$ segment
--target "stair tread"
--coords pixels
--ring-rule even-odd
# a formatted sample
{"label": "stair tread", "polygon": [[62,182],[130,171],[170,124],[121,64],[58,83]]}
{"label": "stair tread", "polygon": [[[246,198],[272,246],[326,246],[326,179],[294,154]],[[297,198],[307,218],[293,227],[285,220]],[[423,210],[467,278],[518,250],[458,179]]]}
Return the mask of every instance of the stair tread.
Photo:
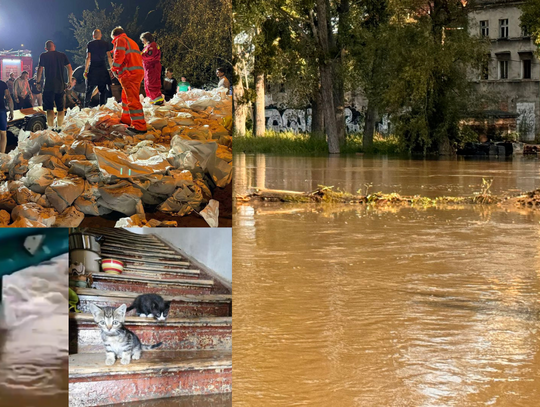
{"label": "stair tread", "polygon": [[179,260],[186,261],[185,258],[177,254],[171,254],[170,252],[166,253],[154,253],[150,254],[137,252],[137,250],[132,250],[127,254],[125,250],[119,249],[115,250],[110,248],[105,248],[101,247],[101,254],[108,253],[115,255],[118,253],[123,254],[127,256],[134,256],[156,258],[166,258]]}
{"label": "stair tread", "polygon": [[117,360],[113,366],[106,366],[104,362],[105,357],[104,353],[82,353],[69,355],[69,375],[71,379],[101,376],[126,375],[152,373],[158,372],[162,373],[174,371],[205,369],[228,368],[232,368],[232,351],[211,350],[213,351],[149,351],[143,352],[141,359],[133,361],[128,365],[123,365]]}
{"label": "stair tread", "polygon": [[128,271],[138,273],[166,273],[177,274],[192,275],[196,275],[194,276],[200,275],[200,270],[194,269],[176,269],[154,268],[140,267],[129,265],[131,266],[124,266],[124,271]]}
{"label": "stair tread", "polygon": [[[134,316],[126,316],[125,319],[126,325],[133,326],[133,325],[140,326],[146,326],[150,325],[163,327],[164,326],[190,326],[201,325],[205,326],[212,325],[218,325],[227,326],[232,325],[232,317],[207,317],[185,318],[168,318],[165,322],[159,323],[153,319]],[[84,322],[93,323],[94,321],[93,315],[88,313],[70,313],[69,316],[70,320],[74,320],[78,322]],[[98,329],[97,324],[95,329]]]}
{"label": "stair tread", "polygon": [[93,274],[94,280],[112,280],[120,282],[144,282],[162,284],[194,285],[199,286],[206,286],[214,284],[213,280],[185,279],[175,279],[167,278],[169,279],[147,277],[130,275],[126,275],[120,274],[120,275],[104,273]]}
{"label": "stair tread", "polygon": [[[228,294],[203,294],[201,295],[161,295],[165,301],[201,302],[230,302],[232,299],[232,295]],[[121,298],[126,298],[132,300],[142,294],[134,292],[123,292],[102,290],[76,287],[77,288],[71,288],[81,297],[88,296],[108,298],[112,299]]]}
{"label": "stair tread", "polygon": [[[126,256],[115,254],[112,255],[107,255],[111,257],[109,258],[130,262],[137,262],[156,263],[161,264],[165,262],[157,258],[153,259],[146,259]],[[186,266],[190,266],[190,261],[174,261],[166,260],[167,265]],[[107,258],[109,257],[101,256]],[[103,256],[103,251],[102,254]]]}

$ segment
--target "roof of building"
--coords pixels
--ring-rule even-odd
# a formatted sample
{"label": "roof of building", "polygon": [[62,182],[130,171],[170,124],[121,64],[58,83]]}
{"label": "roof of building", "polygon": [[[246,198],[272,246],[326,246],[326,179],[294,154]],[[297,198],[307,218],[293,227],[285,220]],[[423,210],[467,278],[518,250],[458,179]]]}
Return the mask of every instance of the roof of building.
{"label": "roof of building", "polygon": [[524,0],[475,0],[474,2],[474,6],[479,8],[490,7],[512,6],[518,5],[524,3]]}

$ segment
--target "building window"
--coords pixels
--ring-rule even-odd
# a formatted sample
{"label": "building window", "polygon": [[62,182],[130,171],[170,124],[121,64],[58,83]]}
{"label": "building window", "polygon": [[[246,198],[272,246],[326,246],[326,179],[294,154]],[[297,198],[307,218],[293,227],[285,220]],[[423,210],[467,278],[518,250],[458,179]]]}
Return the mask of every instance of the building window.
{"label": "building window", "polygon": [[523,26],[522,29],[522,37],[528,38],[526,37],[531,37],[531,34],[528,28],[529,27]]}
{"label": "building window", "polygon": [[487,20],[482,20],[484,21],[480,21],[480,33],[482,37],[489,37],[489,21]]}
{"label": "building window", "polygon": [[482,64],[481,75],[481,80],[489,80],[489,60],[487,60]]}
{"label": "building window", "polygon": [[508,73],[509,61],[505,60],[501,60],[500,62],[499,60],[499,79],[508,79]]}
{"label": "building window", "polygon": [[509,30],[508,19],[502,19],[500,20],[499,21],[499,38],[503,39],[504,38],[508,38],[509,34]]}
{"label": "building window", "polygon": [[525,79],[531,79],[532,77],[532,60],[530,59],[523,59],[522,62],[522,78]]}

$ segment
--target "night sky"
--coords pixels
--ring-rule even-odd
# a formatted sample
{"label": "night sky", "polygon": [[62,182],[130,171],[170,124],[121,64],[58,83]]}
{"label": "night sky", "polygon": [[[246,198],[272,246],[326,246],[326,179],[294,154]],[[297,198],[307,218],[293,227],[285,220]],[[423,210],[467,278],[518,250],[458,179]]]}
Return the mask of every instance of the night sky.
{"label": "night sky", "polygon": [[[19,49],[30,49],[34,60],[36,64],[40,54],[44,51],[45,41],[52,39],[55,43],[58,51],[64,52],[70,49],[75,49],[78,44],[73,36],[68,18],[69,14],[74,13],[78,18],[82,18],[82,10],[95,10],[95,0],[0,0],[0,50]],[[136,6],[140,7],[139,16],[141,24],[149,11],[156,8],[157,1],[139,0],[113,0],[113,2],[124,6],[124,14],[132,17]],[[161,17],[160,13],[152,13],[143,26],[143,30],[152,31],[159,28]],[[110,8],[111,1],[99,0],[100,8]],[[104,39],[109,39],[105,32]]]}

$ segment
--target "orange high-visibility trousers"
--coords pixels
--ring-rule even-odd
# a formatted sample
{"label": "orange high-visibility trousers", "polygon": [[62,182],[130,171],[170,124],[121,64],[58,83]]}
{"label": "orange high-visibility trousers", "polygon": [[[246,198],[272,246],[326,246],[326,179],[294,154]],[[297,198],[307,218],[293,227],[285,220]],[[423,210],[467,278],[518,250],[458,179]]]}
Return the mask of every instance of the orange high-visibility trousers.
{"label": "orange high-visibility trousers", "polygon": [[121,122],[130,125],[137,130],[144,131],[147,129],[143,108],[140,102],[139,97],[140,86],[144,76],[144,70],[134,70],[136,71],[126,72],[118,78],[122,87],[122,111]]}

